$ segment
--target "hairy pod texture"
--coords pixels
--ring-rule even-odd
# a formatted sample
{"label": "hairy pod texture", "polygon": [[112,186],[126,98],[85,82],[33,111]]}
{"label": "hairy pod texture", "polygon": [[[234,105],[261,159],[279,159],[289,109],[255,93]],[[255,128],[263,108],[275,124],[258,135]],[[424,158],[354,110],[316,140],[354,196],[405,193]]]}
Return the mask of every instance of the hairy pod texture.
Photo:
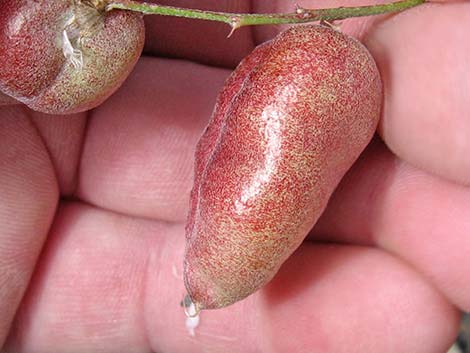
{"label": "hairy pod texture", "polygon": [[184,281],[190,297],[200,309],[212,309],[227,306],[248,296],[271,280],[282,264],[301,243],[324,209],[332,192],[373,136],[381,113],[382,87],[379,73],[371,55],[359,41],[324,26],[310,25],[293,27],[258,48],[243,61],[227,81],[219,97],[211,120],[197,147],[196,153],[195,176],[186,231],[187,242],[184,263]]}
{"label": "hairy pod texture", "polygon": [[0,0],[0,90],[35,110],[55,114],[73,113],[90,109],[98,105],[111,95],[122,83],[131,71],[142,51],[144,40],[144,26],[142,16],[134,13],[119,11],[102,13],[88,3],[78,0]]}

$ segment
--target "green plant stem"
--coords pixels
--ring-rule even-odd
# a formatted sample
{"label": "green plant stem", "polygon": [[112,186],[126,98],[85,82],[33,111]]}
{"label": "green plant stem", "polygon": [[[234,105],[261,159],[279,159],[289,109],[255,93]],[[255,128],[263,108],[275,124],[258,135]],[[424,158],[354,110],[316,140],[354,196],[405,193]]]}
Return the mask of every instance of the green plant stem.
{"label": "green plant stem", "polygon": [[357,17],[374,15],[402,11],[406,9],[411,8],[426,2],[426,0],[404,0],[385,4],[355,7],[344,7],[320,9],[311,9],[297,8],[295,12],[284,14],[250,14],[228,13],[181,8],[154,4],[129,0],[107,0],[106,11],[117,9],[139,12],[145,14],[152,14],[205,20],[223,22],[228,24],[234,29],[244,26],[253,25],[281,24],[302,23],[318,21],[331,21],[344,19],[352,17]]}

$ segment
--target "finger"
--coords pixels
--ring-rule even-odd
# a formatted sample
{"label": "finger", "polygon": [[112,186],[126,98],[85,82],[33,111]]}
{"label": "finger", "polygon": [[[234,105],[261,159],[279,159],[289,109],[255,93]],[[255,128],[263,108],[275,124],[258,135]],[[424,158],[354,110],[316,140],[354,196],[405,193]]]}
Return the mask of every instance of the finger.
{"label": "finger", "polygon": [[[7,350],[18,352],[115,352],[117,347],[124,352],[204,352],[209,348],[222,352],[283,352],[287,351],[376,352],[443,352],[455,336],[458,324],[458,313],[424,280],[407,266],[381,251],[361,247],[307,244],[288,261],[274,281],[266,288],[248,299],[226,309],[203,312],[193,338],[186,329],[184,313],[178,303],[184,294],[181,266],[184,244],[183,227],[135,219],[75,204],[64,206],[59,215],[33,285],[17,319],[15,330],[9,338]],[[363,335],[366,331],[375,335]]]}
{"label": "finger", "polygon": [[466,184],[470,183],[470,140],[467,135],[470,130],[469,113],[470,109],[470,63],[467,56],[470,51],[470,42],[467,37],[470,30],[470,3],[465,2],[442,4],[431,4],[410,10],[396,16],[370,31],[366,39],[366,43],[377,61],[384,83],[384,112],[380,127],[380,132],[388,146],[398,155],[409,162],[426,170],[452,180]]}
{"label": "finger", "polygon": [[194,152],[197,141],[210,117],[216,94],[228,74],[227,70],[217,69],[182,61],[148,58],[140,62],[123,88],[108,101],[94,112],[89,124],[81,163],[78,196],[85,201],[101,207],[133,215],[156,218],[172,221],[180,221],[185,219],[189,202],[189,193],[192,187]]}
{"label": "finger", "polygon": [[[232,29],[226,24],[206,21],[159,16],[146,16],[146,42],[145,53],[152,55],[185,59],[207,64],[233,68],[254,48],[254,44],[251,31],[249,27],[238,29],[230,38],[226,38]],[[216,11],[238,13],[245,13],[250,12],[250,0],[228,0],[224,1],[208,0],[189,1],[185,0],[158,1],[159,4]]]}
{"label": "finger", "polygon": [[[406,265],[378,250],[363,247],[309,244],[300,249],[288,262],[267,289],[262,306],[266,313],[265,324],[269,327],[266,344],[273,347],[273,351],[365,352],[444,352],[451,344],[458,330],[459,314],[442,296],[416,273]],[[436,311],[425,313],[428,304]],[[293,337],[289,335],[282,337],[283,332],[293,333]],[[363,335],[364,332],[374,332],[374,335]],[[425,328],[419,333],[418,328]]]}
{"label": "finger", "polygon": [[29,114],[41,137],[48,151],[55,170],[60,190],[62,196],[70,196],[76,191],[78,172],[78,165],[82,148],[86,125],[86,113],[63,116],[57,115],[49,115],[30,111]]}
{"label": "finger", "polygon": [[161,244],[162,235],[166,234],[171,239],[171,228],[166,227],[164,233],[159,226],[147,221],[133,222],[130,218],[75,204],[65,204],[59,210],[30,287],[17,316],[15,324],[6,346],[7,352],[131,352],[149,352],[142,315],[145,283],[148,277],[157,276],[160,270],[158,263],[151,263],[154,255],[159,262],[164,260],[159,257],[161,249],[154,247]]}
{"label": "finger", "polygon": [[328,207],[313,230],[313,235],[317,238],[350,243],[375,244],[395,254],[404,259],[431,280],[438,289],[463,310],[470,311],[470,282],[466,279],[470,278],[470,239],[468,235],[470,231],[470,189],[431,175],[416,168],[396,158],[380,141],[376,140],[366,151],[358,162],[346,176],[330,200]]}
{"label": "finger", "polygon": [[36,261],[44,241],[54,213],[58,195],[57,187],[52,166],[46,151],[36,131],[21,109],[13,108],[0,108],[0,314],[0,347],[2,346],[17,308],[26,289]]}

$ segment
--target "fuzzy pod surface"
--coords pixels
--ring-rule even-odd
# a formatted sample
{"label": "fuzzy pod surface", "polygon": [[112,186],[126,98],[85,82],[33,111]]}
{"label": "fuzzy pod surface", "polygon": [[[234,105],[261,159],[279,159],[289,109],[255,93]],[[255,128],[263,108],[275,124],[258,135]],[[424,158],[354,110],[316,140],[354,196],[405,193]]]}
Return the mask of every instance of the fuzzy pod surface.
{"label": "fuzzy pod surface", "polygon": [[144,44],[144,27],[142,15],[121,11],[112,11],[104,14],[82,0],[0,0],[0,72],[0,90],[34,110],[54,114],[66,114],[88,110],[100,104],[119,87],[131,71],[140,55]]}
{"label": "fuzzy pod surface", "polygon": [[195,175],[186,230],[186,249],[184,261],[184,282],[190,298],[201,309],[213,309],[227,306],[248,296],[271,280],[282,264],[301,243],[321,214],[338,183],[372,138],[380,117],[382,97],[382,85],[376,64],[367,49],[358,41],[330,28],[316,25],[292,27],[272,40],[258,47],[243,61],[229,78],[219,95],[212,118],[196,149]]}

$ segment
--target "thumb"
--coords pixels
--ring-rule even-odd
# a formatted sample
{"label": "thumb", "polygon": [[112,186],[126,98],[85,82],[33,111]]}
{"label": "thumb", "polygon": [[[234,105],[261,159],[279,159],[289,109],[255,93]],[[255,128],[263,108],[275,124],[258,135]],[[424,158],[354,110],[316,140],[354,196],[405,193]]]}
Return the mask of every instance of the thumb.
{"label": "thumb", "polygon": [[53,218],[58,197],[58,191],[51,163],[39,136],[30,122],[20,108],[1,108],[0,131],[0,314],[0,347],[3,345],[12,321],[27,286],[38,256]]}

